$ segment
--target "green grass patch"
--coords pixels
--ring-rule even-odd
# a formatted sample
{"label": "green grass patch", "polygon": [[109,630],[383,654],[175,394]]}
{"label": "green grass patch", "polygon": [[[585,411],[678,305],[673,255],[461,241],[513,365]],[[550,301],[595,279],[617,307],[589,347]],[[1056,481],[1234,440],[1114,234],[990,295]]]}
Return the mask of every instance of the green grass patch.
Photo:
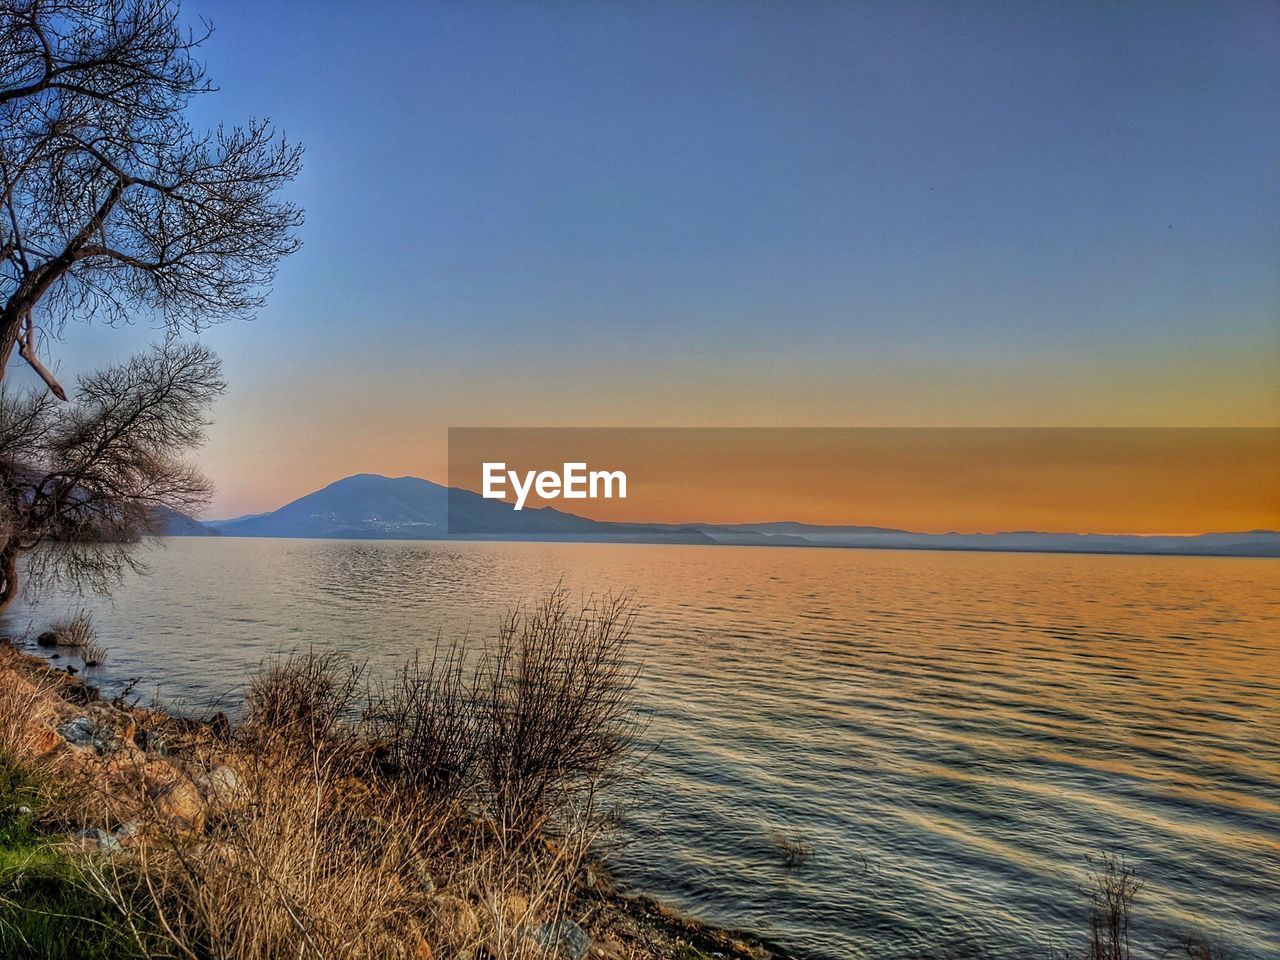
{"label": "green grass patch", "polygon": [[115,907],[88,885],[81,864],[38,828],[38,819],[49,795],[45,783],[30,769],[0,756],[0,957],[16,960],[138,960],[144,956]]}

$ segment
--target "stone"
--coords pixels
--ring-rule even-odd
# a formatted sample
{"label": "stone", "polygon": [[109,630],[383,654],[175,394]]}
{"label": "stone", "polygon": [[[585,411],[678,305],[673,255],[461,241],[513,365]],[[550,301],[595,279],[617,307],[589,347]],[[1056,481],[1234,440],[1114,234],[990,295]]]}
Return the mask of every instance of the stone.
{"label": "stone", "polygon": [[51,725],[34,731],[29,742],[30,751],[33,756],[38,757],[52,753],[64,745],[66,741]]}
{"label": "stone", "polygon": [[226,765],[217,765],[195,780],[195,785],[210,808],[216,811],[222,811],[236,807],[245,799],[246,791],[241,779],[234,769]]}
{"label": "stone", "polygon": [[74,836],[82,841],[86,846],[91,845],[96,846],[100,851],[110,853],[121,849],[121,844],[118,838],[104,830],[97,828],[87,828],[77,832]]}
{"label": "stone", "polygon": [[203,831],[206,812],[206,804],[195,784],[185,778],[176,780],[161,792],[156,799],[156,808],[159,814],[181,830],[197,833]]}
{"label": "stone", "polygon": [[92,719],[86,716],[81,716],[68,721],[58,726],[57,731],[70,745],[77,747],[95,747],[95,740],[96,728]]}
{"label": "stone", "polygon": [[590,956],[595,960],[630,960],[630,955],[622,945],[616,941],[611,939],[593,941],[590,951]]}
{"label": "stone", "polygon": [[529,928],[525,932],[525,936],[540,948],[568,960],[584,960],[592,946],[593,940],[576,922],[569,920],[561,920],[556,922],[542,924]]}
{"label": "stone", "polygon": [[432,902],[433,911],[441,924],[463,940],[469,940],[479,936],[480,926],[473,908],[463,898],[449,894],[441,894],[434,897]]}
{"label": "stone", "polygon": [[135,741],[144,752],[165,756],[169,753],[167,742],[159,735],[153,731],[141,729],[135,737]]}
{"label": "stone", "polygon": [[58,646],[58,639],[57,634],[52,631],[45,631],[38,636],[36,640],[39,647],[46,648],[52,648]]}
{"label": "stone", "polygon": [[91,748],[102,754],[116,752],[132,741],[136,731],[136,723],[130,714],[103,702],[89,704],[85,714],[67,721],[58,726],[57,731],[68,743],[76,747]]}

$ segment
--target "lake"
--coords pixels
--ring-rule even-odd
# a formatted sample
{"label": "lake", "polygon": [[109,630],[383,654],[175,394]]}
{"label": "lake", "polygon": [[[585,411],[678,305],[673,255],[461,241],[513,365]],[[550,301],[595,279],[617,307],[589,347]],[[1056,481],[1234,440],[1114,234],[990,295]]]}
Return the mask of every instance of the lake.
{"label": "lake", "polygon": [[[250,667],[272,652],[338,648],[386,672],[436,639],[491,635],[502,612],[562,581],[576,595],[630,589],[642,606],[635,647],[644,664],[639,697],[650,714],[648,774],[626,815],[615,869],[626,883],[718,924],[746,928],[816,960],[903,958],[980,949],[995,957],[1045,956],[1048,947],[1080,947],[1090,856],[1123,853],[1146,881],[1136,907],[1137,930],[1161,946],[1178,930],[1205,930],[1241,957],[1280,957],[1280,561],[734,547],[196,539],[174,539],[149,556],[154,573],[129,579],[113,600],[85,599],[112,657],[96,678],[108,691],[141,677],[136,693],[190,709],[234,700]],[[80,602],[67,600],[9,612],[3,628],[18,633]],[[772,836],[778,828],[814,846],[812,860],[788,869]]]}

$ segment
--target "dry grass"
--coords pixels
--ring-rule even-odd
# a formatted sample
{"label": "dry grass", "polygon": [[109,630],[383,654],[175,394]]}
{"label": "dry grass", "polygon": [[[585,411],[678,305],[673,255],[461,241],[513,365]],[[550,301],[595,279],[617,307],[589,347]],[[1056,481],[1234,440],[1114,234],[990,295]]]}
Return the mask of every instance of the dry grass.
{"label": "dry grass", "polygon": [[407,886],[426,827],[419,821],[379,813],[367,797],[351,796],[341,773],[317,753],[308,763],[296,754],[279,750],[236,756],[238,783],[234,794],[198,835],[154,809],[144,816],[145,841],[127,854],[96,862],[98,884],[142,930],[157,928],[178,956],[240,960],[263,957],[368,958],[415,957],[420,940],[422,903]]}
{"label": "dry grass", "polygon": [[1105,853],[1096,864],[1091,877],[1091,885],[1086,892],[1091,904],[1089,960],[1130,960],[1131,951],[1129,930],[1133,901],[1142,888],[1143,883],[1124,859]]}
{"label": "dry grass", "polygon": [[771,832],[771,837],[782,858],[784,865],[790,869],[801,867],[814,857],[815,850],[812,844],[795,834],[775,827]]}
{"label": "dry grass", "polygon": [[75,649],[81,649],[96,642],[96,636],[91,616],[86,610],[82,609],[68,616],[53,622],[50,626],[50,630],[56,635],[56,641],[59,646]]}
{"label": "dry grass", "polygon": [[95,668],[104,664],[108,656],[108,650],[102,643],[95,638],[84,643],[79,649],[80,656],[85,667],[90,668]]}
{"label": "dry grass", "polygon": [[92,862],[95,885],[133,924],[140,942],[158,934],[178,957],[247,960],[251,958],[475,958],[522,960],[548,956],[533,934],[571,916],[587,856],[603,827],[595,790],[619,771],[633,738],[631,692],[634,673],[624,658],[631,611],[624,601],[609,600],[575,611],[560,590],[526,614],[507,619],[495,643],[477,651],[451,647],[409,664],[396,679],[365,689],[362,668],[340,656],[310,652],[269,661],[250,684],[245,721],[227,739],[200,728],[175,745],[187,769],[234,768],[234,789],[215,796],[199,830],[166,812],[153,789],[136,812],[103,802],[99,816],[117,821],[130,814],[139,821],[137,844]]}
{"label": "dry grass", "polygon": [[43,679],[29,679],[12,670],[0,668],[0,757],[29,758],[40,752],[47,735],[46,731],[55,724],[54,713],[49,704],[49,696],[52,689],[51,681]]}

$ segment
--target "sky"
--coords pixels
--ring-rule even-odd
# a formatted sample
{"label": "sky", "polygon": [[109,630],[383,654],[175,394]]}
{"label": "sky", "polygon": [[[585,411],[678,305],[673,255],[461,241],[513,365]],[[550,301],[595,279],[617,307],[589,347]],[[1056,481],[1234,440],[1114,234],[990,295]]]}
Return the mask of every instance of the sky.
{"label": "sky", "polygon": [[[220,90],[192,109],[198,124],[268,116],[307,147],[303,172],[289,194],[307,210],[302,250],[283,264],[267,306],[253,322],[223,324],[204,335],[223,357],[230,384],[200,462],[219,487],[212,518],[268,509],[359,471],[445,479],[448,426],[1280,426],[1280,8],[1273,3],[670,3],[654,2],[246,3],[188,0],[184,13],[214,21],[204,60]],[[146,324],[123,330],[70,327],[53,353],[60,378],[126,355],[156,335]]]}

